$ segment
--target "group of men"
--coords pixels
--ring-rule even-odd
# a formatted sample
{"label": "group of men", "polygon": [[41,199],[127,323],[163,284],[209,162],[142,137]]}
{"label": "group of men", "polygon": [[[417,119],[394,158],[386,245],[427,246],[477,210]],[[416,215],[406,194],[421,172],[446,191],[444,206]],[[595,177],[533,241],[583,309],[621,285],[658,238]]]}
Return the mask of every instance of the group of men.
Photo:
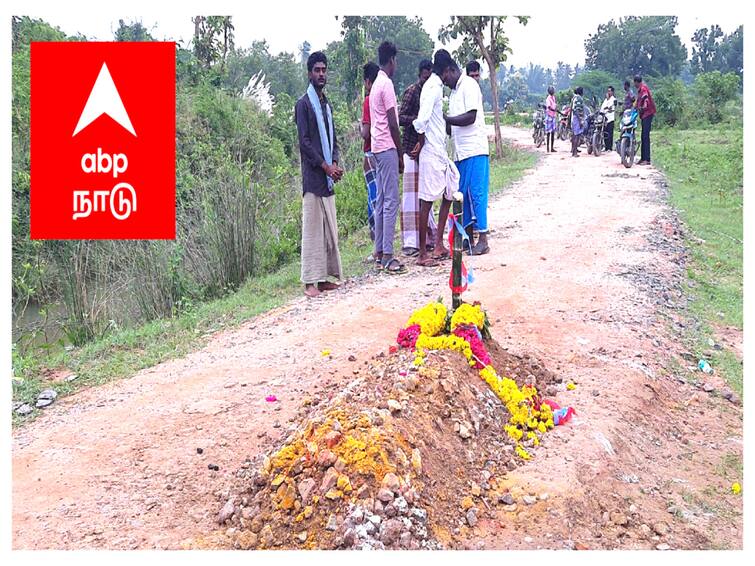
{"label": "group of men", "polygon": [[[416,258],[417,266],[432,267],[451,255],[444,243],[444,232],[453,196],[458,190],[463,196],[462,218],[456,219],[463,227],[469,240],[468,252],[477,255],[489,253],[487,217],[489,174],[489,148],[479,79],[480,65],[471,61],[464,75],[446,49],[437,50],[433,62],[424,59],[419,65],[417,81],[405,89],[399,107],[392,80],[397,66],[397,47],[387,40],[378,47],[378,64],[370,62],[363,66],[365,93],[360,131],[364,140],[363,166],[368,198],[368,212],[374,245],[372,259],[378,269],[391,274],[405,273],[406,269],[394,252],[396,224],[400,212],[402,255]],[[296,102],[295,115],[299,139],[303,183],[301,279],[308,297],[339,287],[328,278],[342,279],[333,188],[345,172],[339,165],[339,150],[330,105],[323,91],[327,78],[327,57],[321,52],[311,53],[307,63],[309,83],[308,91]],[[447,115],[443,109],[444,86],[450,89]],[[450,134],[455,160],[448,157],[447,138]],[[433,213],[433,205],[440,202],[437,222]],[[403,196],[399,194],[399,177],[403,173]]]}

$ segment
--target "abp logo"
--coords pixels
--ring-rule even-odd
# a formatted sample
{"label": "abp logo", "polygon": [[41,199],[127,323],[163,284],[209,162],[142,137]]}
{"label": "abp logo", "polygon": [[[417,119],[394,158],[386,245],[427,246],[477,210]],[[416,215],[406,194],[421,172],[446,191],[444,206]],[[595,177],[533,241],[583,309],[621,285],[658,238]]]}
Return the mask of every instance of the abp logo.
{"label": "abp logo", "polygon": [[175,44],[171,42],[117,43],[93,42],[33,42],[31,48],[31,239],[175,239]]}

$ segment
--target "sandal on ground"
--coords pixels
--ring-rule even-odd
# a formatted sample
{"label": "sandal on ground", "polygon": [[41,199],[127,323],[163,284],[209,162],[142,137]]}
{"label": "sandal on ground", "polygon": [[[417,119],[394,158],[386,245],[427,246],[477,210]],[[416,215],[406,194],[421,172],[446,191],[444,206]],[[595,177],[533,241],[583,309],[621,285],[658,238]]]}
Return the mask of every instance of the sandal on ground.
{"label": "sandal on ground", "polygon": [[490,252],[490,248],[487,244],[484,248],[480,249],[476,248],[478,247],[473,247],[472,250],[472,255],[476,256],[478,255],[482,255],[486,254]]}
{"label": "sandal on ground", "polygon": [[325,281],[323,282],[319,282],[317,286],[317,288],[321,291],[326,291],[337,290],[340,286],[337,284],[329,281]]}
{"label": "sandal on ground", "polygon": [[425,258],[417,260],[416,265],[423,267],[435,267],[439,265],[438,260],[432,257],[425,257]]}
{"label": "sandal on ground", "polygon": [[391,274],[401,274],[406,272],[407,270],[405,266],[398,261],[395,257],[390,259],[387,263],[383,265],[383,272]]}
{"label": "sandal on ground", "polygon": [[305,288],[304,294],[309,298],[315,298],[321,295],[322,291],[321,291],[316,287],[311,287],[309,288]]}
{"label": "sandal on ground", "polygon": [[407,257],[415,257],[419,255],[419,250],[415,248],[411,248],[407,247],[402,249],[402,255],[403,255]]}

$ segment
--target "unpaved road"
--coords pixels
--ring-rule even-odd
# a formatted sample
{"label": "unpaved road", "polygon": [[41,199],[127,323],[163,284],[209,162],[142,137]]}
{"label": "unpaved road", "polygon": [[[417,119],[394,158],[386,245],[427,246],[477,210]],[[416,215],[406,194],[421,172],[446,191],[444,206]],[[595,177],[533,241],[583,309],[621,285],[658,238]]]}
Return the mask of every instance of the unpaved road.
{"label": "unpaved road", "polygon": [[[729,492],[742,456],[742,408],[685,383],[686,362],[673,330],[686,323],[676,315],[683,302],[678,286],[683,274],[684,251],[675,220],[666,206],[661,177],[652,167],[621,168],[616,155],[570,157],[563,141],[557,154],[543,155],[536,168],[490,205],[491,254],[473,260],[477,281],[464,298],[482,301],[494,322],[493,337],[514,352],[529,352],[578,385],[575,390],[558,392],[558,401],[576,407],[578,419],[546,435],[537,457],[508,476],[512,493],[548,493],[547,499],[480,524],[469,546],[492,548],[654,548],[661,543],[673,548],[742,548],[742,499]],[[413,308],[448,292],[447,265],[430,270],[412,266],[407,276],[373,276],[315,300],[300,299],[214,338],[207,347],[183,359],[167,362],[124,380],[78,393],[55,404],[43,417],[13,432],[13,545],[14,549],[179,548],[181,542],[214,529],[218,509],[238,467],[284,437],[304,391],[317,392],[323,402],[358,373],[367,359],[388,347]],[[528,132],[504,127],[504,135],[529,146]],[[281,402],[266,403],[269,393]]]}

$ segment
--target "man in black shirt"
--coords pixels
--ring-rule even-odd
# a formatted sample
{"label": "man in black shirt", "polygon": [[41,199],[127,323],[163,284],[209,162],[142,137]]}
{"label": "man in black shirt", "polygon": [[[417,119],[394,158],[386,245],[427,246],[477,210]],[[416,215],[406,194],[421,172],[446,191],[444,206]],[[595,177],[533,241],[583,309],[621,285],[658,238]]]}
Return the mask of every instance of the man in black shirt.
{"label": "man in black shirt", "polygon": [[341,261],[338,246],[338,233],[333,185],[340,180],[344,171],[338,166],[339,150],[332,114],[332,109],[323,91],[327,81],[327,58],[323,52],[313,52],[307,62],[309,85],[307,91],[295,104],[295,114],[300,150],[303,190],[302,218],[301,280],[305,285],[305,294],[310,297],[317,297],[321,292],[338,288],[338,284],[328,281],[328,277],[342,278]]}

